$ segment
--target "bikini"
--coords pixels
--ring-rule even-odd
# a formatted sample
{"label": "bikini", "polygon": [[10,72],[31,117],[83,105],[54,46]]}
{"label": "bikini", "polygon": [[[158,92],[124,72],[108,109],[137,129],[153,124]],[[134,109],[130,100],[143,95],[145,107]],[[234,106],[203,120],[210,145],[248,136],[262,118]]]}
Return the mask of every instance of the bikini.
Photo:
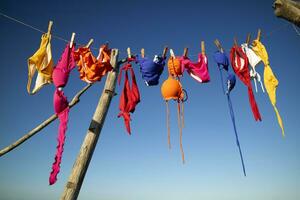
{"label": "bikini", "polygon": [[250,76],[251,80],[254,80],[254,83],[256,92],[258,91],[257,86],[256,80],[257,81],[260,83],[262,91],[264,92],[263,82],[262,84],[261,79],[261,77],[259,73],[255,70],[256,65],[258,65],[261,61],[261,60],[248,45],[249,44],[245,43],[241,45],[242,49],[246,55],[247,55],[250,66]]}
{"label": "bikini", "polygon": [[269,61],[268,54],[265,47],[258,39],[254,40],[252,46],[252,50],[260,57],[264,64],[265,65],[264,70],[264,84],[269,97],[275,111],[277,117],[278,123],[282,131],[282,135],[284,136],[284,128],[282,120],[276,105],[276,87],[277,89],[279,83],[272,70],[270,66]]}
{"label": "bikini", "polygon": [[[118,79],[118,83],[120,86],[123,70],[125,73],[124,85],[120,99],[119,108],[120,112],[117,117],[123,117],[126,129],[129,135],[131,134],[130,121],[131,121],[130,114],[134,112],[135,110],[136,105],[140,102],[140,95],[135,76],[131,63],[132,62],[136,61],[135,58],[127,58],[127,62],[122,67],[119,74]],[[129,82],[128,71],[130,72],[132,82],[131,83],[131,87]]]}
{"label": "bikini", "polygon": [[155,55],[153,60],[150,59],[146,57],[142,58],[141,58],[138,56],[136,56],[136,61],[140,66],[140,71],[142,75],[142,77],[144,81],[147,86],[151,86],[158,85],[159,83],[159,79],[163,71],[165,64],[165,60],[163,57],[156,55]]}
{"label": "bikini", "polygon": [[[184,125],[183,110],[183,102],[186,101],[187,96],[183,89],[179,78],[183,73],[183,69],[179,57],[175,57],[171,56],[168,61],[168,67],[169,75],[168,79],[164,81],[161,87],[161,92],[164,99],[166,103],[167,115],[167,119],[168,141],[168,145],[170,149],[171,147],[170,139],[169,112],[169,108],[168,101],[172,99],[176,101],[178,101],[177,102],[178,124],[180,132],[180,148],[182,157],[182,161],[184,164],[185,160],[185,159],[182,142],[182,129]],[[181,107],[181,103],[182,105],[182,110]]]}
{"label": "bikini", "polygon": [[256,121],[261,121],[261,116],[256,102],[255,99],[252,88],[250,77],[248,66],[248,60],[247,55],[243,52],[242,48],[236,45],[235,45],[231,48],[230,55],[230,59],[232,67],[235,73],[243,83],[247,86],[248,90],[248,95],[253,115]]}
{"label": "bikini", "polygon": [[210,81],[210,78],[208,68],[208,63],[206,55],[205,55],[201,53],[198,56],[198,62],[192,62],[188,57],[184,56],[181,57],[180,60],[183,67],[192,78],[201,83],[206,83]]}
{"label": "bikini", "polygon": [[[53,63],[51,49],[51,37],[50,33],[47,33],[42,35],[41,42],[39,49],[28,59],[28,77],[27,90],[29,94],[34,94],[41,89],[44,85],[52,83],[52,77]],[[36,71],[38,72],[34,88],[33,88],[31,92],[31,83],[34,75]]]}
{"label": "bikini", "polygon": [[107,46],[108,45],[102,45],[99,51],[99,56],[98,54],[97,58],[93,55],[90,49],[86,47],[81,47],[76,50],[73,54],[80,74],[80,79],[88,83],[93,83],[97,81],[100,81],[102,77],[106,75],[107,73],[113,69],[110,63],[110,51]]}
{"label": "bikini", "polygon": [[[234,130],[236,141],[237,146],[239,151],[244,176],[246,176],[246,172],[244,162],[243,155],[242,153],[240,144],[236,127],[235,118],[232,103],[230,96],[230,93],[233,89],[236,83],[236,78],[234,74],[228,72],[229,60],[226,54],[227,53],[225,53],[218,51],[214,53],[214,59],[218,66],[220,73],[222,88],[224,94],[226,94],[227,98],[228,105],[232,122]],[[227,78],[226,83],[227,87],[225,91],[222,71],[224,71],[224,69],[227,73]]]}
{"label": "bikini", "polygon": [[65,140],[68,120],[69,110],[69,104],[67,99],[64,93],[62,88],[67,84],[69,76],[71,70],[75,68],[75,62],[72,53],[75,48],[75,44],[72,45],[72,49],[68,43],[61,57],[56,66],[53,70],[52,76],[53,82],[56,88],[54,93],[53,102],[55,112],[58,116],[59,120],[59,125],[57,141],[58,141],[57,149],[54,162],[52,166],[52,170],[50,174],[49,181],[50,186],[55,183],[57,179],[57,176],[60,170],[60,166],[62,158],[63,149]]}

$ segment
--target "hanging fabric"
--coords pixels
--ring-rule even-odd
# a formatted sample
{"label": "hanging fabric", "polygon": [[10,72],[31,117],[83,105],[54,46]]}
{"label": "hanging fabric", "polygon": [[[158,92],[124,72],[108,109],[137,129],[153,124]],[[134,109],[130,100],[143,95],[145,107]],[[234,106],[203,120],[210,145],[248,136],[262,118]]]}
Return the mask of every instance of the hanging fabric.
{"label": "hanging fabric", "polygon": [[100,81],[102,77],[106,75],[107,73],[113,69],[110,63],[110,49],[108,49],[107,45],[102,45],[100,48],[98,57],[97,58],[93,56],[92,52],[91,52],[90,48],[86,47],[81,47],[74,51],[74,58],[78,67],[78,70],[80,74],[80,79],[88,83],[93,83],[97,81]]}
{"label": "hanging fabric", "polygon": [[252,49],[262,60],[265,66],[264,69],[264,84],[267,92],[269,96],[271,102],[273,106],[277,117],[278,123],[282,131],[282,135],[284,136],[284,128],[282,120],[278,110],[276,106],[276,90],[278,86],[279,83],[272,70],[270,66],[269,61],[268,54],[264,45],[258,40],[254,40],[252,45]]}
{"label": "hanging fabric", "polygon": [[[234,130],[236,141],[237,146],[239,150],[240,157],[243,170],[244,176],[246,176],[246,172],[244,162],[243,156],[239,140],[236,126],[234,113],[232,103],[230,96],[230,93],[233,89],[235,85],[236,81],[235,75],[228,72],[228,68],[229,62],[227,55],[223,52],[217,51],[214,55],[214,59],[218,66],[220,72],[222,88],[224,94],[226,94],[227,98],[228,105],[232,122]],[[227,83],[227,88],[225,92],[225,90],[222,71],[224,71],[224,69],[227,73],[227,80],[226,85]]]}
{"label": "hanging fabric", "polygon": [[[44,85],[52,83],[52,77],[53,64],[51,48],[51,35],[50,33],[46,33],[42,35],[41,42],[39,49],[28,59],[28,77],[27,90],[29,94],[34,94],[41,89]],[[37,70],[37,74],[35,85],[31,92],[31,84],[33,77]]]}
{"label": "hanging fabric", "polygon": [[167,66],[168,64],[168,69],[169,75],[173,76],[171,77],[175,77],[177,78],[182,76],[184,71],[184,69],[182,65],[180,57],[171,56],[168,61]]}
{"label": "hanging fabric", "polygon": [[[120,99],[119,108],[120,112],[117,117],[123,117],[126,128],[127,131],[129,135],[131,134],[130,121],[131,121],[130,114],[134,112],[135,110],[136,105],[140,102],[140,95],[135,76],[134,71],[132,67],[131,62],[135,61],[135,58],[127,58],[127,61],[124,66],[121,67],[120,72],[118,78],[118,83],[120,86],[122,74],[123,70],[125,73],[124,85]],[[128,70],[130,72],[132,81],[130,86],[128,74]]]}
{"label": "hanging fabric", "polygon": [[185,161],[183,148],[182,141],[183,115],[181,112],[181,103],[186,100],[184,100],[185,94],[184,96],[184,91],[180,82],[180,81],[174,78],[170,75],[169,75],[168,79],[164,81],[161,87],[161,92],[164,99],[166,103],[167,111],[167,120],[168,138],[168,142],[169,148],[171,148],[170,137],[169,115],[169,110],[168,101],[172,99],[176,101],[177,101],[178,120],[178,124],[180,132],[180,148],[182,156],[182,162],[184,163]]}
{"label": "hanging fabric", "polygon": [[188,57],[184,56],[181,57],[180,60],[183,67],[192,78],[201,83],[206,83],[210,81],[210,78],[208,68],[208,63],[206,55],[204,55],[201,53],[199,53],[198,57],[198,61],[194,63]]}
{"label": "hanging fabric", "polygon": [[230,54],[230,58],[232,67],[235,73],[243,83],[247,86],[248,90],[248,95],[253,115],[256,121],[261,121],[261,117],[253,92],[250,78],[248,62],[249,62],[247,56],[243,51],[241,47],[234,45],[231,49]]}
{"label": "hanging fabric", "polygon": [[264,92],[263,82],[262,84],[261,79],[261,78],[260,74],[256,71],[255,67],[261,62],[261,60],[254,52],[249,46],[247,43],[245,43],[241,45],[242,49],[247,56],[250,66],[250,78],[255,81],[254,82],[256,92],[258,92],[257,86],[257,82],[260,83],[262,91]]}
{"label": "hanging fabric", "polygon": [[150,59],[146,57],[142,58],[141,58],[138,56],[136,56],[136,61],[140,66],[140,71],[142,75],[142,77],[145,82],[145,83],[147,86],[151,86],[158,85],[160,76],[162,74],[165,64],[165,58],[164,58],[161,56],[155,55],[153,60]]}
{"label": "hanging fabric", "polygon": [[58,135],[57,139],[58,143],[54,162],[52,166],[52,170],[50,174],[49,181],[50,186],[55,183],[57,179],[57,176],[60,170],[60,166],[62,158],[63,149],[66,136],[65,136],[67,128],[68,119],[69,111],[68,101],[62,89],[67,84],[70,72],[75,67],[75,63],[72,52],[74,51],[74,44],[71,49],[69,43],[65,49],[61,57],[56,66],[53,70],[52,79],[53,77],[53,82],[56,88],[54,93],[53,102],[55,112],[58,116],[59,120],[59,124]]}
{"label": "hanging fabric", "polygon": [[180,148],[182,157],[182,161],[184,164],[185,160],[182,142],[182,129],[184,125],[183,106],[183,102],[187,100],[187,95],[180,82],[180,78],[183,74],[184,70],[180,57],[175,57],[174,53],[172,49],[170,49],[170,52],[171,56],[168,61],[168,69],[169,75],[168,79],[164,81],[161,87],[161,92],[164,99],[166,103],[167,113],[167,122],[168,138],[168,142],[169,150],[171,147],[170,137],[169,112],[169,108],[168,101],[172,99],[176,101],[177,101],[177,112],[178,122],[180,137]]}

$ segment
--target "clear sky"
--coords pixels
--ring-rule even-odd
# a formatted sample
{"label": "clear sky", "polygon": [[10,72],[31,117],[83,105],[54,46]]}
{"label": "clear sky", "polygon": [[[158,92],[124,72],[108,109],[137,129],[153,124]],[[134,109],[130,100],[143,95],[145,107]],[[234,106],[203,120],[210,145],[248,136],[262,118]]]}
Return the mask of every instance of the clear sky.
{"label": "clear sky", "polygon": [[[211,82],[207,84],[199,84],[186,74],[182,83],[189,95],[189,99],[185,104],[185,127],[183,131],[183,142],[186,158],[186,165],[181,164],[176,107],[175,102],[170,102],[171,116],[171,133],[172,151],[167,149],[166,108],[160,93],[160,85],[155,87],[145,87],[137,66],[134,67],[141,95],[141,101],[132,117],[132,135],[128,137],[122,119],[117,118],[119,95],[113,98],[104,126],[79,195],[79,199],[132,200],[164,199],[249,200],[255,199],[274,200],[300,200],[300,145],[299,96],[300,54],[300,37],[288,22],[274,16],[272,6],[273,0],[199,1],[194,0],[176,1],[134,1],[30,1],[0,0],[0,11],[46,31],[49,20],[54,20],[53,34],[69,39],[72,32],[76,32],[76,42],[86,44],[91,37],[95,40],[93,47],[97,48],[104,42],[109,41],[111,47],[121,49],[121,58],[125,56],[126,48],[131,47],[133,53],[139,52],[140,48],[144,48],[149,57],[161,52],[166,44],[178,54],[182,54],[184,47],[189,47],[189,54],[196,55],[200,50],[200,41],[205,40],[208,57]],[[31,139],[0,159],[0,200],[13,200],[58,199],[62,193],[86,132],[106,79],[103,79],[81,97],[81,102],[71,110],[63,158],[57,184],[48,186],[48,179],[55,153],[58,122],[57,120]],[[33,30],[0,16],[0,63],[2,75],[0,81],[1,94],[0,103],[0,148],[7,146],[54,113],[52,104],[54,85],[49,85],[33,96],[28,95],[26,90],[27,78],[27,60],[39,46],[41,34]],[[230,49],[235,35],[240,43],[245,41],[248,32],[255,36],[258,28],[262,28],[262,34],[268,34],[262,40],[268,50],[271,66],[279,81],[277,93],[277,104],[285,125],[286,139],[282,138],[275,114],[267,95],[261,92],[255,94],[263,120],[259,123],[254,121],[249,105],[246,87],[239,80],[232,94],[232,99],[235,111],[237,127],[244,156],[247,173],[247,177],[243,176],[241,165],[226,101],[221,89],[218,70],[212,56],[216,49],[213,42],[217,37],[226,49]],[[65,91],[70,100],[75,93],[85,85],[79,78],[78,70],[74,70]],[[52,43],[53,60],[57,62],[66,43],[53,38]],[[160,84],[167,76],[166,69],[161,77]],[[263,74],[263,64],[256,69]],[[117,94],[121,93],[121,87],[117,87]]]}

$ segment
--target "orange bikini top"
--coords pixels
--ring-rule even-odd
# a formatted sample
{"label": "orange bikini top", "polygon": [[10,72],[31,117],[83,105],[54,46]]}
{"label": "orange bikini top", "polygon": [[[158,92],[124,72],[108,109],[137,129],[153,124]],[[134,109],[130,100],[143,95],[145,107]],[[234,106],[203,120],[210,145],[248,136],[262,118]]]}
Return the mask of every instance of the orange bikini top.
{"label": "orange bikini top", "polygon": [[169,75],[173,76],[174,77],[179,77],[183,75],[183,69],[181,64],[180,57],[173,57],[171,56],[168,61],[168,67]]}

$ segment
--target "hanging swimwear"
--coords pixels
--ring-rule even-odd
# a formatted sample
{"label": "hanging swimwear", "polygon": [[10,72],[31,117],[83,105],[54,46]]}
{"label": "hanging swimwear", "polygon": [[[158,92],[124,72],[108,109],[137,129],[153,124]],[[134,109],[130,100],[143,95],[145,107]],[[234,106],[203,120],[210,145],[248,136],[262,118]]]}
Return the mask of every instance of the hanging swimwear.
{"label": "hanging swimwear", "polygon": [[248,88],[248,95],[253,115],[256,121],[261,121],[261,116],[257,105],[255,99],[252,88],[249,71],[248,64],[248,60],[247,55],[243,52],[242,48],[236,45],[234,45],[231,49],[230,54],[230,58],[232,67],[235,73],[239,78]]}
{"label": "hanging swimwear", "polygon": [[261,61],[261,60],[253,51],[248,45],[249,44],[245,43],[241,45],[242,49],[246,55],[247,55],[250,66],[250,78],[255,81],[254,82],[256,92],[258,92],[257,88],[257,84],[256,81],[258,81],[260,83],[263,93],[264,91],[263,83],[261,81],[261,77],[259,73],[255,70],[256,65],[260,63]]}
{"label": "hanging swimwear", "polygon": [[201,83],[206,83],[210,81],[210,78],[208,68],[208,63],[206,55],[203,55],[201,52],[198,56],[198,62],[194,63],[187,57],[183,56],[180,59],[181,62],[184,69],[186,69],[189,75],[197,81]]}
{"label": "hanging swimwear", "polygon": [[142,77],[145,82],[145,83],[147,86],[151,86],[158,85],[160,76],[162,74],[164,67],[165,63],[165,59],[163,57],[155,55],[153,60],[150,59],[146,57],[142,58],[139,58],[137,55],[136,60],[137,62],[140,66],[140,72],[142,73]]}
{"label": "hanging swimwear", "polygon": [[[28,59],[28,77],[27,90],[29,94],[34,94],[42,88],[43,86],[52,82],[52,77],[53,63],[51,49],[51,34],[47,33],[42,35],[41,42],[39,49],[35,52],[35,54]],[[38,72],[36,80],[35,85],[32,91],[31,90],[31,85],[32,79],[36,71]]]}
{"label": "hanging swimwear", "polygon": [[171,56],[168,61],[168,69],[169,75],[171,75],[173,77],[181,77],[183,75],[184,69],[182,66],[181,62],[180,57],[175,57]]}
{"label": "hanging swimwear", "polygon": [[80,79],[88,83],[93,83],[97,81],[100,81],[102,77],[106,75],[107,73],[113,69],[110,63],[110,51],[106,45],[102,45],[100,49],[98,57],[94,57],[90,49],[86,47],[81,47],[74,51],[73,55],[78,67],[78,70],[80,74]]}
{"label": "hanging swimwear", "polygon": [[[180,104],[183,103],[185,97],[184,91],[180,82],[180,81],[174,78],[170,75],[169,75],[168,79],[164,81],[161,87],[161,92],[164,99],[166,103],[167,113],[167,120],[168,138],[168,142],[169,148],[171,148],[170,137],[169,117],[169,110],[168,101],[172,99],[176,101],[177,101],[178,120],[178,124],[180,131],[180,148],[182,156],[182,162],[184,163],[185,161],[183,147],[182,142],[182,138],[183,118],[183,114],[181,111]],[[182,105],[182,110],[183,108],[183,104]]]}
{"label": "hanging swimwear", "polygon": [[281,127],[283,137],[285,135],[284,132],[284,128],[282,120],[278,110],[276,106],[276,90],[279,84],[277,79],[273,73],[273,72],[270,66],[269,61],[268,54],[264,45],[258,40],[254,40],[252,46],[253,51],[261,58],[265,66],[264,69],[264,84],[267,92],[269,96],[271,102],[274,108],[277,118],[279,126]]}
{"label": "hanging swimwear", "polygon": [[57,176],[60,170],[60,166],[62,158],[63,149],[65,140],[65,135],[67,128],[69,109],[69,104],[67,99],[62,89],[67,84],[70,72],[75,66],[75,62],[72,53],[74,50],[74,44],[71,49],[68,43],[61,57],[56,66],[53,70],[52,79],[53,77],[53,82],[56,88],[54,94],[53,101],[55,113],[56,113],[59,119],[60,123],[59,125],[57,141],[58,141],[57,149],[54,162],[52,166],[52,170],[50,174],[49,181],[50,186],[55,183],[57,179]]}
{"label": "hanging swimwear", "polygon": [[[219,51],[216,51],[214,55],[214,59],[218,66],[220,72],[222,88],[223,89],[223,93],[226,94],[227,98],[228,105],[232,122],[234,130],[236,141],[237,146],[238,146],[241,162],[243,170],[244,176],[246,176],[246,172],[245,168],[244,161],[242,153],[238,136],[236,126],[233,108],[232,103],[230,96],[230,93],[233,89],[235,85],[236,81],[235,75],[228,72],[229,61],[227,56],[226,54]],[[226,92],[224,86],[222,70],[225,70],[227,73],[227,87]]]}
{"label": "hanging swimwear", "polygon": [[[134,112],[135,110],[136,105],[140,102],[140,95],[135,76],[134,71],[132,67],[131,62],[136,60],[133,58],[127,58],[127,62],[120,70],[120,72],[118,78],[118,83],[120,86],[122,74],[123,70],[125,73],[125,77],[123,90],[121,95],[120,100],[119,106],[120,112],[117,117],[123,117],[126,128],[127,131],[129,135],[131,134],[130,121],[131,121],[130,114]],[[128,75],[128,71],[130,71],[131,77],[132,82],[130,87],[130,85]]]}

